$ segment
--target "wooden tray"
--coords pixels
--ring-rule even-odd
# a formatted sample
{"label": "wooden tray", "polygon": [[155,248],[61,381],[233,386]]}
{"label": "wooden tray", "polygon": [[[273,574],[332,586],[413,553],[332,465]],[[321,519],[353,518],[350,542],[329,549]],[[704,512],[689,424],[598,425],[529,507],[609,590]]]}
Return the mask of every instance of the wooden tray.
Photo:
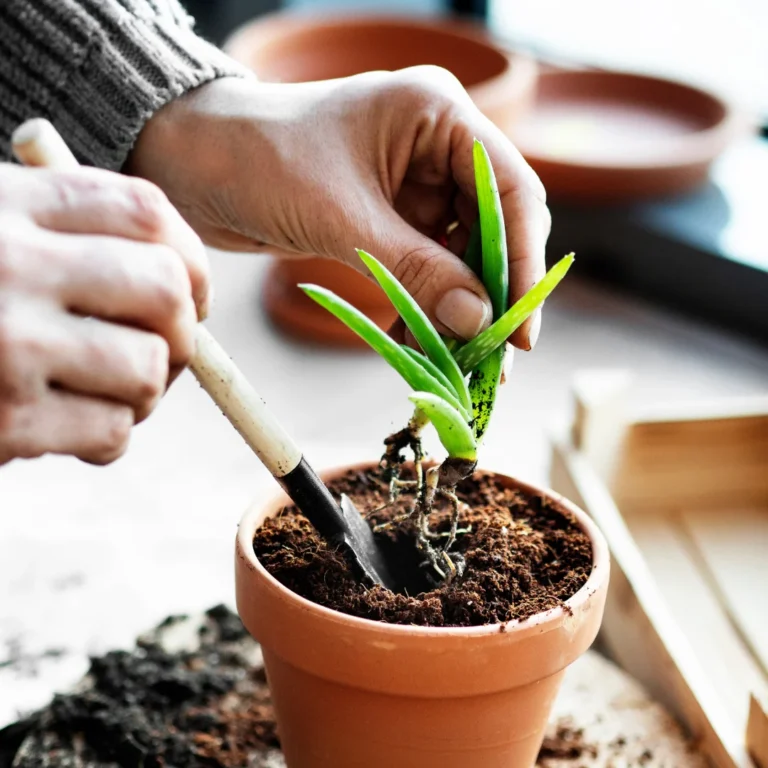
{"label": "wooden tray", "polygon": [[612,550],[614,567],[601,639],[607,652],[674,712],[699,741],[716,768],[768,768],[768,456],[768,397],[700,405],[675,412],[631,413],[628,376],[620,372],[584,372],[574,381],[575,415],[571,436],[553,442],[552,487],[585,508],[602,528]]}

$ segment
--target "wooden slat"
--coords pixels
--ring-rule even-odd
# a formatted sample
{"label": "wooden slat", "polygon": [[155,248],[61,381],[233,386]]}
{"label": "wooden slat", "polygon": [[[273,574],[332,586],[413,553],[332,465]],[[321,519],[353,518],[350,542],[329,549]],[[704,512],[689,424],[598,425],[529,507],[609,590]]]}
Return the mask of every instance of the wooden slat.
{"label": "wooden slat", "polygon": [[768,508],[725,508],[720,510],[704,509],[683,511],[681,517],[706,569],[710,585],[761,667],[763,676],[768,678]]}
{"label": "wooden slat", "polygon": [[750,703],[750,712],[747,733],[747,744],[751,755],[760,768],[768,768],[768,707],[764,699],[762,704],[754,695]]}
{"label": "wooden slat", "polygon": [[708,403],[685,403],[673,407],[657,407],[639,412],[631,403],[631,376],[623,370],[585,370],[575,375],[572,387],[575,409],[572,436],[573,445],[583,454],[607,485],[620,508],[661,504],[667,507],[726,504],[730,503],[768,505],[768,396],[730,398]]}
{"label": "wooden slat", "polygon": [[689,642],[670,611],[643,556],[606,488],[584,457],[567,445],[555,443],[551,471],[552,487],[584,508],[599,525],[610,545],[613,560],[611,582],[601,636],[611,655],[675,713],[699,741],[716,768],[755,768],[746,752],[743,727],[736,728],[706,673],[699,664]]}
{"label": "wooden slat", "polygon": [[747,719],[750,693],[754,690],[768,691],[762,671],[749,649],[733,626],[699,566],[697,555],[679,517],[654,510],[645,510],[640,513],[624,518],[677,624],[691,644],[691,648],[726,711],[735,732],[743,734]]}
{"label": "wooden slat", "polygon": [[631,384],[631,375],[624,371],[610,371],[591,370],[580,372],[574,376],[572,388],[575,407],[571,438],[574,446],[589,459],[591,465],[600,477],[610,485],[622,456],[622,447],[629,422],[629,392]]}
{"label": "wooden slat", "polygon": [[768,505],[768,414],[693,420],[634,423],[629,429],[622,447],[620,465],[610,484],[612,494],[621,508],[626,505],[647,507],[659,504],[669,507],[724,506],[729,504]]}

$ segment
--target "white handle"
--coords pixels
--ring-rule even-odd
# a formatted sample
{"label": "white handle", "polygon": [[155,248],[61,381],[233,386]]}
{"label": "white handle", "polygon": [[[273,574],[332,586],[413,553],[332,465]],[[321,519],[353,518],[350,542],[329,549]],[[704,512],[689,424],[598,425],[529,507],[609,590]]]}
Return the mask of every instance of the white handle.
{"label": "white handle", "polygon": [[204,326],[198,325],[196,336],[196,352],[191,362],[190,367],[198,381],[260,459],[275,477],[283,477],[297,467],[302,457],[301,452],[270,411],[263,400],[213,337]]}
{"label": "white handle", "polygon": [[28,166],[45,167],[61,170],[70,170],[78,167],[79,163],[61,136],[49,121],[40,118],[27,121],[15,130],[12,136],[12,144],[14,152],[19,161]]}
{"label": "white handle", "polygon": [[[301,452],[268,409],[265,403],[213,337],[201,324],[196,329],[196,351],[189,367],[201,385],[256,454],[274,476],[283,477],[295,468],[301,460]],[[14,132],[12,139],[13,149],[19,161],[31,166],[47,167],[64,170],[78,167],[78,162],[54,126],[46,120],[34,119],[25,123]]]}

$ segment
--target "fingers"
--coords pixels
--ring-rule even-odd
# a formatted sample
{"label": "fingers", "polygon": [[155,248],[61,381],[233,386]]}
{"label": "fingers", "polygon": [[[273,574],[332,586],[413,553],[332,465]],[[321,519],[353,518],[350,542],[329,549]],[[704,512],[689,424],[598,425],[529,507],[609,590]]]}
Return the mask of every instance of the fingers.
{"label": "fingers", "polygon": [[390,209],[378,217],[379,228],[369,249],[398,279],[430,318],[440,332],[463,340],[471,339],[490,324],[492,313],[489,299],[481,282],[453,253],[411,227]]}
{"label": "fingers", "polygon": [[59,236],[58,250],[48,255],[46,276],[49,286],[58,292],[58,297],[65,309],[76,313],[135,326],[156,333],[165,340],[169,349],[168,361],[173,368],[185,367],[194,351],[194,337],[197,321],[196,309],[191,297],[189,275],[176,252],[165,245],[146,245],[109,237]]}
{"label": "fingers", "polygon": [[[439,195],[425,196],[418,186],[445,189],[445,183],[453,181],[458,188],[451,207],[462,226],[448,241],[449,250],[459,253],[465,236],[477,218],[477,199],[473,158],[473,144],[476,137],[484,143],[495,172],[506,230],[509,265],[510,304],[522,297],[545,273],[545,247],[551,225],[543,184],[507,137],[479,111],[455,77],[437,68],[416,67],[392,74],[394,94],[387,92],[389,102],[398,101],[401,110],[394,120],[401,140],[393,142],[385,189],[408,185],[417,195],[397,201],[405,217],[425,234],[429,234],[421,221],[435,222],[439,220],[432,208],[440,203]],[[530,349],[536,341],[540,319],[533,316],[509,340],[520,349]],[[442,285],[424,287],[429,302],[433,293],[444,289],[447,283],[456,278],[457,269],[431,256],[426,262],[445,267],[447,277],[430,270],[429,277]],[[451,317],[445,325],[455,324],[455,316],[471,317],[471,302],[464,302],[465,294],[453,294],[442,308]],[[463,336],[470,327],[466,320],[459,335]],[[427,253],[426,249],[418,248],[416,255]]]}
{"label": "fingers", "polygon": [[0,403],[25,404],[42,401],[51,387],[77,394],[90,395],[126,405],[132,410],[132,423],[141,421],[153,410],[167,387],[169,346],[161,336],[132,328],[92,319],[77,317],[51,307],[40,301],[17,301],[5,303],[0,320]]}
{"label": "fingers", "polygon": [[[467,119],[458,124],[452,138],[451,164],[454,177],[462,193],[457,199],[457,215],[466,226],[471,216],[470,210],[473,205],[476,217],[476,193],[472,153],[472,144],[475,137],[483,141],[488,152],[496,176],[505,223],[510,271],[510,303],[517,301],[545,274],[545,248],[551,225],[551,217],[546,204],[545,191],[539,179],[517,150],[500,130],[472,108]],[[514,333],[510,340],[519,349],[531,349],[536,341],[540,324],[540,313],[538,312]]]}
{"label": "fingers", "polygon": [[165,391],[169,374],[169,348],[162,336],[131,328],[95,320],[63,316],[59,323],[60,341],[51,351],[48,363],[48,381],[58,388],[69,392],[116,401],[130,406],[133,412],[133,422],[138,423],[145,419],[155,408]]}
{"label": "fingers", "polygon": [[50,453],[73,455],[90,463],[107,464],[120,457],[126,451],[133,422],[133,412],[130,406],[50,389],[41,400],[22,404],[0,403],[0,464],[15,458],[34,458]]}
{"label": "fingers", "polygon": [[178,254],[187,270],[193,298],[201,319],[207,315],[209,303],[209,270],[206,253],[201,240],[189,226],[158,187],[144,180],[95,169],[83,168],[72,172],[32,171],[39,183],[26,186],[32,216],[38,225],[58,232],[102,235],[164,245]]}

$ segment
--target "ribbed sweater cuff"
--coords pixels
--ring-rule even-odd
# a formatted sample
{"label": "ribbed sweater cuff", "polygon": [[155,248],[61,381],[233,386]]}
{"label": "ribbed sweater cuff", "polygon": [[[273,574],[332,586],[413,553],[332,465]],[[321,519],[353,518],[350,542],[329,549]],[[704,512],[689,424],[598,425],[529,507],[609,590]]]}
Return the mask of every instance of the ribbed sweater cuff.
{"label": "ribbed sweater cuff", "polygon": [[122,168],[143,126],[160,108],[181,95],[212,80],[226,76],[250,76],[249,72],[238,65],[217,48],[197,36],[187,27],[162,19],[141,19],[126,13],[118,20],[119,30],[105,24],[100,35],[93,41],[82,65],[71,76],[68,88],[81,107],[81,118],[71,138],[74,150],[85,162],[113,170]]}
{"label": "ribbed sweater cuff", "polygon": [[195,35],[175,0],[164,2],[137,0],[0,0],[10,4],[0,11],[0,52],[7,63],[0,67],[0,90],[6,100],[2,113],[4,151],[7,146],[7,129],[28,117],[43,116],[52,120],[81,162],[114,170],[121,169],[141,130],[154,113],[175,98],[214,79],[227,76],[251,77],[251,73],[213,46]]}

